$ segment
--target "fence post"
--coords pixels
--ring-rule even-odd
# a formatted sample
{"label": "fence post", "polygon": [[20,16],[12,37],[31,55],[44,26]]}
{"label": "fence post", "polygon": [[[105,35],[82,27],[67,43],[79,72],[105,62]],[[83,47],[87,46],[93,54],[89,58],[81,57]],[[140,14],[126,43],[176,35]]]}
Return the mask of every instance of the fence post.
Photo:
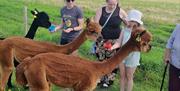
{"label": "fence post", "polygon": [[24,11],[23,9],[24,13],[24,23],[25,35],[27,33],[28,29],[28,23],[27,10],[27,6],[24,6]]}

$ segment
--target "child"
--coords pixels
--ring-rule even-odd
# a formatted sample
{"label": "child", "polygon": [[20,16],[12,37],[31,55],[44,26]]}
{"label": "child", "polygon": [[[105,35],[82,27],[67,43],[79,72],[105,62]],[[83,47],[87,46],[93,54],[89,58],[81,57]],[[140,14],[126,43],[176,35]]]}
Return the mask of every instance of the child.
{"label": "child", "polygon": [[[119,66],[120,72],[120,91],[132,91],[133,85],[133,76],[137,66],[141,64],[139,64],[140,56],[140,52],[133,52],[129,54]],[[127,22],[128,20],[128,26],[126,26],[121,34],[122,34],[122,37],[119,38],[116,43],[112,46],[110,50],[112,50],[120,47],[126,43],[129,39],[131,35],[132,30],[137,27],[143,24],[142,20],[141,22],[142,13],[140,11],[136,10],[130,10],[128,13]]]}

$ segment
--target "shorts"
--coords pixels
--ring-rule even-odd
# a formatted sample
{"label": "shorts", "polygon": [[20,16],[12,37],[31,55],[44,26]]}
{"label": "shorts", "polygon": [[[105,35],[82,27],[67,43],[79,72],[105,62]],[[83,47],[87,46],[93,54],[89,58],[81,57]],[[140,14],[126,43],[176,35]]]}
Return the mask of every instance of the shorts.
{"label": "shorts", "polygon": [[140,59],[140,52],[132,52],[124,59],[123,63],[124,63],[126,67],[130,67],[131,68],[136,67],[140,65],[139,61]]}

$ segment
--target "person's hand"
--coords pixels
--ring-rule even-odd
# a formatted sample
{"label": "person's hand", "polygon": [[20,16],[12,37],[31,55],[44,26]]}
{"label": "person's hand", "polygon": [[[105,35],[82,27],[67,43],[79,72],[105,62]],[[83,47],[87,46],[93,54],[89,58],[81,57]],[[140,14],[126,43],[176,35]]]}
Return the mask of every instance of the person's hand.
{"label": "person's hand", "polygon": [[110,49],[109,47],[109,50],[113,50],[119,48],[120,46],[120,44],[116,42]]}
{"label": "person's hand", "polygon": [[67,33],[71,32],[72,30],[73,32],[73,28],[69,28],[65,30],[62,30]]}
{"label": "person's hand", "polygon": [[163,59],[165,64],[169,63],[171,60],[171,50],[166,48],[165,52],[164,57]]}
{"label": "person's hand", "polygon": [[165,64],[169,63],[170,59],[170,56],[166,55],[165,55],[163,59],[164,60],[164,64]]}
{"label": "person's hand", "polygon": [[110,50],[112,46],[111,42],[107,42],[103,44],[103,47],[108,50]]}
{"label": "person's hand", "polygon": [[170,57],[164,57],[164,63],[166,64],[170,62],[171,61]]}

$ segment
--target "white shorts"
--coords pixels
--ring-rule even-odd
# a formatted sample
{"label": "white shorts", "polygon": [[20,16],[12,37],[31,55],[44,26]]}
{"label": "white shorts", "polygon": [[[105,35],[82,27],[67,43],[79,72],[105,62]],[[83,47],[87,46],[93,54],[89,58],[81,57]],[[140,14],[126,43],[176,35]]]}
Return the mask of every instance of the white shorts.
{"label": "white shorts", "polygon": [[132,67],[130,68],[135,67],[136,67],[140,65],[139,61],[140,59],[140,52],[134,52],[130,53],[124,60],[123,63],[124,63],[126,67]]}

